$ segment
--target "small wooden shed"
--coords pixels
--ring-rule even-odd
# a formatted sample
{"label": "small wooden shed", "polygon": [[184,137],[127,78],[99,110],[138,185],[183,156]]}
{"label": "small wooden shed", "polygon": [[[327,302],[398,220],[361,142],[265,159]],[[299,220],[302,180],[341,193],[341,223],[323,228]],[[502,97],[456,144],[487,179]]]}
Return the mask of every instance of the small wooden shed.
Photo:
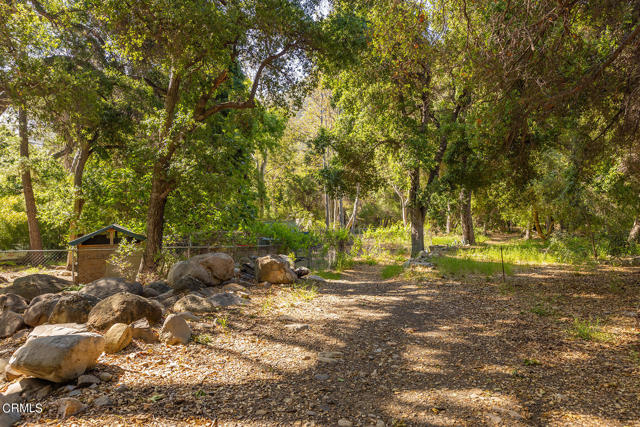
{"label": "small wooden shed", "polygon": [[123,238],[134,242],[134,244],[139,246],[147,237],[133,232],[116,224],[112,224],[107,226],[69,242],[69,245],[77,247],[76,266],[75,270],[77,273],[74,278],[74,283],[88,283],[94,280],[104,277],[112,277],[133,276],[126,278],[134,279],[142,256],[142,247],[129,257],[127,264],[130,264],[130,271],[124,273],[114,268],[109,262],[110,257],[118,249],[119,245]]}

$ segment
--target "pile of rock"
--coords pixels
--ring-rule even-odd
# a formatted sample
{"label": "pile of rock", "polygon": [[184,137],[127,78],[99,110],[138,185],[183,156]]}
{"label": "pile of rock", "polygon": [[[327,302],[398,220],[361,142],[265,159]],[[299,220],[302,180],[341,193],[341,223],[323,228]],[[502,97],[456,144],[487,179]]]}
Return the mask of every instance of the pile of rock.
{"label": "pile of rock", "polygon": [[406,267],[416,266],[427,267],[434,267],[432,260],[435,257],[443,256],[450,248],[450,247],[443,245],[430,245],[427,251],[424,250],[419,252],[417,256],[406,261],[404,265]]}
{"label": "pile of rock", "polygon": [[[161,341],[168,345],[185,345],[190,341],[192,331],[188,321],[200,320],[193,314],[210,313],[222,307],[245,304],[251,295],[249,288],[259,281],[275,284],[288,284],[310,274],[305,267],[296,268],[287,256],[275,255],[243,260],[238,269],[231,257],[221,252],[197,256],[175,264],[170,270],[167,281],[157,281],[144,286],[121,278],[103,278],[90,283],[78,291],[68,290],[73,283],[51,276],[37,274],[17,279],[9,286],[0,289],[0,338],[26,339],[7,361],[0,359],[0,380],[13,380],[28,377],[35,381],[45,381],[38,390],[45,390],[47,384],[73,382],[80,377],[97,377],[83,374],[93,367],[102,353],[115,353],[123,351],[134,339],[149,343]],[[62,418],[84,407],[69,396],[60,406]],[[24,393],[12,393],[14,397],[18,395],[24,400]],[[7,402],[6,392],[0,398]]]}

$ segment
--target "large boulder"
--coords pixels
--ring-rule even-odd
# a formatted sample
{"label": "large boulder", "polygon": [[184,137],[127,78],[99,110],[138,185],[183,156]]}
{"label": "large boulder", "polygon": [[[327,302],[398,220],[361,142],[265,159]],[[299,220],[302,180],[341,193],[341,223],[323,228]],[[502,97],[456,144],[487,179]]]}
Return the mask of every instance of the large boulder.
{"label": "large boulder", "polygon": [[126,292],[122,292],[111,296],[99,302],[91,311],[88,318],[87,324],[95,329],[102,330],[106,329],[117,323],[123,323],[128,324],[142,318],[146,318],[152,323],[158,322],[162,316],[162,311],[159,305],[143,297]]}
{"label": "large boulder", "polygon": [[33,299],[23,316],[26,324],[33,327],[46,323],[53,311],[58,301],[62,298],[62,294],[45,294]]}
{"label": "large boulder", "polygon": [[197,262],[185,261],[180,261],[173,265],[169,272],[167,280],[169,285],[174,289],[176,289],[176,283],[182,278],[186,276],[190,276],[205,284],[214,284],[213,279],[209,271]]}
{"label": "large boulder", "polygon": [[233,258],[227,254],[223,253],[209,253],[192,257],[189,261],[197,263],[209,271],[212,278],[212,283],[216,285],[221,283],[234,277],[234,272],[235,264]]}
{"label": "large boulder", "polygon": [[143,286],[143,297],[149,298],[156,297],[169,291],[172,289],[167,283],[166,281],[156,281]]}
{"label": "large boulder", "polygon": [[71,286],[72,282],[54,276],[43,274],[32,274],[15,279],[11,286],[0,288],[0,294],[7,294],[11,293],[19,295],[29,301],[38,296],[43,294],[60,292],[65,288]]}
{"label": "large boulder", "polygon": [[16,313],[23,313],[27,309],[28,305],[26,300],[22,296],[15,294],[9,293],[0,295],[0,312],[8,311],[12,311]]}
{"label": "large boulder", "polygon": [[97,297],[88,294],[72,293],[61,297],[55,305],[48,319],[48,323],[56,324],[57,323],[86,323],[90,312],[99,301]]}
{"label": "large boulder", "polygon": [[104,349],[104,339],[100,334],[85,332],[72,334],[44,336],[28,339],[26,343],[13,354],[9,362],[9,366],[12,371],[21,373],[27,376],[31,376],[55,382],[64,382],[76,379],[79,375],[83,374],[86,370],[95,366],[98,358]]}
{"label": "large boulder", "polygon": [[36,327],[32,330],[28,336],[28,340],[43,337],[48,336],[71,335],[86,332],[88,332],[88,327],[84,324],[69,323],[65,324],[50,324],[40,325]]}
{"label": "large boulder", "polygon": [[122,323],[117,323],[110,327],[106,334],[104,335],[105,343],[105,353],[117,353],[131,343],[132,339],[132,330],[130,326]]}
{"label": "large boulder", "polygon": [[256,262],[256,277],[259,282],[267,281],[273,284],[287,284],[295,282],[298,277],[295,272],[291,268],[290,261],[287,256],[277,255],[268,255],[263,257],[258,258]]}
{"label": "large boulder", "polygon": [[190,339],[192,331],[186,320],[182,317],[175,314],[171,314],[166,319],[162,327],[160,335],[162,341],[169,345],[174,345],[179,344],[186,345]]}
{"label": "large boulder", "polygon": [[206,298],[193,294],[188,294],[178,300],[173,306],[173,311],[178,313],[188,311],[194,313],[207,313],[215,310],[217,307],[206,299]]}
{"label": "large boulder", "polygon": [[11,336],[20,330],[25,328],[26,326],[24,322],[23,316],[17,313],[10,311],[5,311],[0,314],[0,338],[5,338]]}
{"label": "large boulder", "polygon": [[173,290],[178,293],[183,293],[196,292],[201,290],[207,287],[207,284],[194,277],[189,275],[178,278],[173,284]]}
{"label": "large boulder", "polygon": [[86,285],[79,293],[85,295],[90,295],[102,300],[120,292],[126,292],[137,295],[142,295],[143,291],[141,283],[128,281],[123,278],[100,278]]}

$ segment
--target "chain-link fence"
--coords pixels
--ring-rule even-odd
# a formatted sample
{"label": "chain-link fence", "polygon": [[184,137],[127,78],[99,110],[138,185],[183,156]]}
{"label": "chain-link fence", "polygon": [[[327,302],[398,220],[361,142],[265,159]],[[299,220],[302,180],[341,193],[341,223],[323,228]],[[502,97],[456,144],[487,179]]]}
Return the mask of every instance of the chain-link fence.
{"label": "chain-link fence", "polygon": [[56,249],[52,250],[22,250],[0,251],[0,265],[7,266],[12,266],[53,267],[66,265],[68,254],[73,249]]}
{"label": "chain-link fence", "polygon": [[[68,269],[74,273],[74,278],[78,275],[82,276],[83,270],[92,271],[97,274],[113,274],[112,268],[136,271],[139,264],[141,252],[137,251],[137,257],[132,254],[125,256],[119,256],[115,248],[97,248],[83,247],[80,254],[77,247],[65,249],[37,250],[10,250],[0,251],[0,267],[22,269],[33,267],[45,269]],[[283,245],[269,239],[263,239],[256,245],[172,245],[164,246],[159,257],[159,269],[161,274],[167,274],[169,269],[175,262],[185,260],[194,256],[206,253],[218,252],[227,253],[239,264],[247,262],[252,258],[273,254],[283,253]],[[305,266],[313,270],[325,270],[334,265],[336,258],[336,250],[328,250],[320,245],[313,247],[294,251],[296,266]]]}

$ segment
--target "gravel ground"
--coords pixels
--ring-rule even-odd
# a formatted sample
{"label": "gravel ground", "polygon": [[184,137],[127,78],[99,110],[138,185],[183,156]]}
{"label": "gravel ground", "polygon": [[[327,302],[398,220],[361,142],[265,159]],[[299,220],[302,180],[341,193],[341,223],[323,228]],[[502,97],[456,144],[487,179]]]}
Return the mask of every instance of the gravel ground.
{"label": "gravel ground", "polygon": [[[338,280],[320,284],[317,297],[311,301],[288,288],[254,289],[250,305],[222,312],[192,324],[197,342],[169,348],[161,344],[134,343],[117,355],[103,355],[93,373],[111,372],[113,381],[81,390],[75,397],[89,405],[89,409],[63,421],[56,419],[56,400],[68,393],[59,388],[46,400],[44,413],[25,418],[27,422],[69,425],[239,425],[243,426],[338,425],[416,426],[435,425],[640,425],[640,348],[636,318],[640,290],[638,269],[583,271],[542,268],[518,273],[503,283],[480,277],[448,278],[429,273],[408,279],[381,280],[379,266],[357,266]],[[599,317],[607,338],[599,342],[572,337],[571,328],[575,317],[584,318]],[[0,358],[19,344],[10,339],[0,343]],[[108,395],[111,405],[96,407],[93,400]]]}

